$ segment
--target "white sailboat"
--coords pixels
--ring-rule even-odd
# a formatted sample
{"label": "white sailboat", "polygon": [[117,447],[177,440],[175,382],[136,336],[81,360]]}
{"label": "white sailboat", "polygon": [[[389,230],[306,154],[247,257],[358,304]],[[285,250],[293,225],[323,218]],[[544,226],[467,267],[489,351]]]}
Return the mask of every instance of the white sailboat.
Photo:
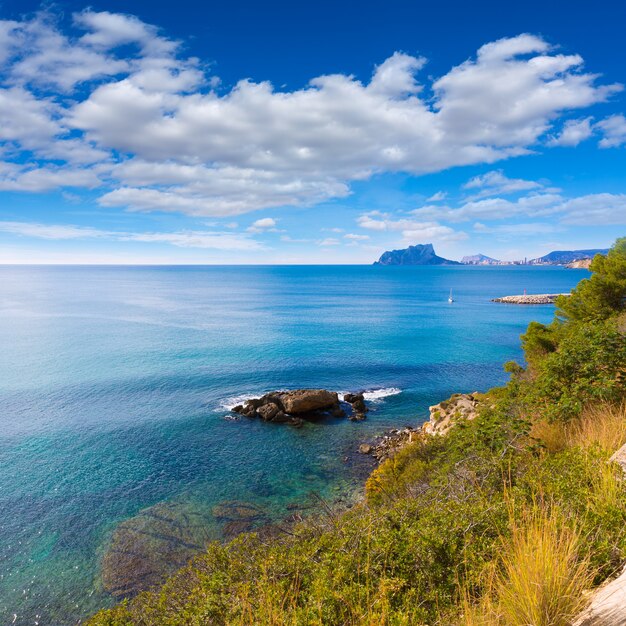
{"label": "white sailboat", "polygon": [[448,298],[448,302],[453,304],[454,300],[452,293],[452,289],[451,288],[450,293]]}

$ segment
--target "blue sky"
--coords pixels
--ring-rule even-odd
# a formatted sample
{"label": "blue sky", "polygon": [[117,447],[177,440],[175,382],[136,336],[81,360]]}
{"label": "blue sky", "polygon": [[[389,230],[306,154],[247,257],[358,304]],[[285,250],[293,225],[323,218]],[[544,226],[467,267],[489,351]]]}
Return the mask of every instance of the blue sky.
{"label": "blue sky", "polygon": [[525,2],[510,6],[488,2],[283,3],[277,2],[200,3],[118,2],[40,4],[13,0],[0,3],[0,263],[368,263],[388,249],[432,241],[438,253],[451,258],[481,252],[501,259],[535,257],[554,249],[604,247],[626,232],[626,44],[622,43],[626,8],[617,2]]}

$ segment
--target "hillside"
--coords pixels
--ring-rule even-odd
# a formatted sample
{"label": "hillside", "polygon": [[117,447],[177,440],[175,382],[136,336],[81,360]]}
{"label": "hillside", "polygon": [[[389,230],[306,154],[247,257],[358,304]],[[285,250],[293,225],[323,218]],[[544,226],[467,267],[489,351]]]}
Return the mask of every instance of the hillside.
{"label": "hillside", "polygon": [[407,247],[409,248],[383,252],[379,260],[373,264],[375,265],[389,266],[394,265],[459,265],[458,262],[450,260],[437,256],[432,244],[420,244]]}
{"label": "hillside", "polygon": [[561,251],[553,251],[541,257],[531,260],[530,263],[537,264],[566,264],[577,260],[593,258],[597,254],[607,255],[609,249],[589,249],[587,250]]}
{"label": "hillside", "polygon": [[[626,238],[618,240],[607,256],[594,259],[591,278],[581,281],[569,297],[557,300],[557,314],[551,324],[531,323],[522,338],[526,366],[507,362],[510,382],[483,394],[457,396],[433,409],[428,429],[436,434],[419,433],[375,470],[367,481],[364,500],[343,514],[322,503],[318,514],[274,537],[245,534],[226,545],[215,543],[159,589],[145,593],[111,610],[102,611],[90,620],[91,626],[312,625],[376,625],[557,626],[571,624],[588,602],[588,591],[617,574],[626,562],[626,487],[621,468],[610,458],[626,441]],[[468,400],[466,412],[457,407]]]}
{"label": "hillside", "polygon": [[464,256],[461,260],[461,264],[472,265],[483,265],[498,264],[501,262],[498,260],[480,253],[479,254],[468,256]]}

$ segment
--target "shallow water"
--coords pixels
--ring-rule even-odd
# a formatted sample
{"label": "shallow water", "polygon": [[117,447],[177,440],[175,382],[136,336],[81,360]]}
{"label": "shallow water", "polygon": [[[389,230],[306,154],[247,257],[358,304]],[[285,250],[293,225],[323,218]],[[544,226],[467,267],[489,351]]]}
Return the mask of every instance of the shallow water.
{"label": "shallow water", "polygon": [[[390,427],[419,423],[428,416],[428,406],[458,391],[484,390],[507,379],[501,364],[520,355],[519,335],[530,320],[549,321],[553,306],[523,307],[490,303],[492,297],[521,293],[569,291],[588,272],[546,267],[291,267],[0,267],[0,624],[69,624],[114,600],[103,589],[100,565],[117,524],[152,506],[202,513],[207,538],[222,538],[224,523],[212,517],[213,506],[225,500],[245,501],[261,508],[264,522],[284,519],[298,502],[308,503],[312,493],[330,499],[347,495],[369,469],[368,460],[354,453],[359,443]],[[365,423],[331,420],[299,429],[225,417],[236,400],[274,389],[311,386],[343,391],[367,389],[371,410]],[[446,302],[451,288],[457,301]]]}

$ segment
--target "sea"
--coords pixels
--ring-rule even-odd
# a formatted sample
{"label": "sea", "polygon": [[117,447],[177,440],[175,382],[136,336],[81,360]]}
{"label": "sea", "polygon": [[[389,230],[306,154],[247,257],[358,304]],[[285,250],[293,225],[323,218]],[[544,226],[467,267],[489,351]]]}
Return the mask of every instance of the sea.
{"label": "sea", "polygon": [[[244,530],[275,528],[326,503],[350,506],[372,466],[371,458],[358,454],[358,447],[391,428],[418,425],[428,418],[428,407],[457,392],[483,391],[507,381],[503,363],[522,359],[519,336],[530,321],[550,322],[554,306],[520,306],[491,303],[493,297],[516,294],[569,292],[589,272],[555,267],[501,266],[495,267],[249,266],[0,266],[0,625],[70,626],[142,585],[157,581],[209,541],[227,539]],[[307,387],[366,392],[369,409],[365,422],[329,418],[297,428],[239,418],[229,410],[233,405],[272,390]],[[125,571],[134,554],[142,564]]]}

